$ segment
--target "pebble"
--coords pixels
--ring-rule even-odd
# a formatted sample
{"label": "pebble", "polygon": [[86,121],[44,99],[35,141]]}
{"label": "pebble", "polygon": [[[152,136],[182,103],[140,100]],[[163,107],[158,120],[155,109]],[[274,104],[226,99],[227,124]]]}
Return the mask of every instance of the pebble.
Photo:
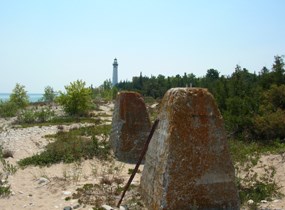
{"label": "pebble", "polygon": [[254,201],[250,199],[250,200],[247,201],[247,204],[251,205],[252,203],[253,205]]}
{"label": "pebble", "polygon": [[38,180],[38,184],[45,184],[51,182],[49,180],[43,177],[40,177]]}
{"label": "pebble", "polygon": [[69,191],[63,191],[63,194],[66,195],[71,195],[71,192]]}
{"label": "pebble", "polygon": [[104,205],[100,206],[106,210],[114,210],[114,208],[110,206],[106,205]]}
{"label": "pebble", "polygon": [[119,207],[121,208],[116,208],[109,206],[105,204],[105,205],[100,206],[106,210],[126,210],[126,208],[122,206]]}
{"label": "pebble", "polygon": [[73,209],[76,209],[80,207],[80,204],[76,204],[78,205],[73,206]]}

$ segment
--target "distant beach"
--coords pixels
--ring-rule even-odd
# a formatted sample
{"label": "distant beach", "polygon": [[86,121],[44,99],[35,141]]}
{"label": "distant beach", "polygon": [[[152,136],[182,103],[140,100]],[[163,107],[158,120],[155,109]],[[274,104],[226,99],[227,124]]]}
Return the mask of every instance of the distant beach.
{"label": "distant beach", "polygon": [[[29,98],[29,101],[32,102],[37,102],[41,100],[43,96],[43,94],[35,93],[30,93],[32,94],[27,94]],[[10,93],[0,93],[0,100],[5,101],[7,101],[9,99],[10,95]]]}

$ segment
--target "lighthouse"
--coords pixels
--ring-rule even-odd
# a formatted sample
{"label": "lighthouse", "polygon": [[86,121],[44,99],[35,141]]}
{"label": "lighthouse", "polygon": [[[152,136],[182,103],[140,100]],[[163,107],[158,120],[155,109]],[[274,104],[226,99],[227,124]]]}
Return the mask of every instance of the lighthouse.
{"label": "lighthouse", "polygon": [[115,86],[118,82],[118,63],[116,58],[115,57],[113,64],[113,74],[112,85]]}

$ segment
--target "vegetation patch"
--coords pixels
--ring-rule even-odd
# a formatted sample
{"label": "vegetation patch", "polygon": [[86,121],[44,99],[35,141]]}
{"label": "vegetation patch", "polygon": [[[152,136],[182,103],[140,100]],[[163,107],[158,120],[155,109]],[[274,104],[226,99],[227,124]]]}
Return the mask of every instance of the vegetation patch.
{"label": "vegetation patch", "polygon": [[22,124],[29,124],[42,123],[50,121],[54,118],[55,114],[53,110],[49,107],[47,107],[39,109],[39,110],[33,107],[34,108],[22,110],[18,116],[17,117],[17,123]]}
{"label": "vegetation patch", "polygon": [[[2,197],[6,197],[10,195],[11,193],[10,186],[8,183],[7,179],[9,175],[16,173],[17,168],[11,164],[7,161],[5,160],[7,153],[8,152],[3,151],[3,149],[1,145],[0,146],[0,164],[2,167],[3,172],[4,173],[0,172],[0,198]],[[8,151],[7,149],[6,151]]]}
{"label": "vegetation patch", "polygon": [[[253,169],[252,164],[251,167],[241,168],[236,167],[237,179],[237,184],[239,195],[240,200],[242,205],[247,205],[251,209],[257,209],[259,203],[263,200],[271,201],[275,199],[283,197],[283,194],[279,191],[281,187],[276,183],[274,178],[276,171],[273,166],[262,165],[262,170],[257,173]],[[248,201],[252,201],[249,204]]]}
{"label": "vegetation patch", "polygon": [[101,122],[100,119],[96,118],[84,117],[65,116],[60,117],[55,117],[50,120],[51,121],[42,122],[24,123],[20,125],[24,128],[38,126],[43,126],[60,125],[69,125],[75,123],[88,123],[97,124],[97,125]]}
{"label": "vegetation patch", "polygon": [[[17,163],[21,166],[35,165],[42,166],[48,166],[48,165],[61,162],[68,163],[79,161],[82,159],[91,159],[94,157],[101,159],[107,159],[110,154],[110,148],[109,143],[107,140],[111,127],[108,125],[102,125],[98,126],[93,126],[77,128],[69,131],[70,132],[64,132],[60,131],[54,135],[49,135],[46,137],[51,137],[56,140],[47,145],[45,151],[39,154],[34,155],[21,160]],[[104,139],[100,140],[97,137],[99,135]]]}
{"label": "vegetation patch", "polygon": [[[283,154],[285,151],[285,144],[277,140],[270,143],[264,144],[260,142],[248,142],[237,140],[230,140],[229,142],[231,154],[235,165],[237,185],[241,202],[244,205],[246,205],[247,201],[251,200],[254,202],[248,207],[251,209],[257,209],[258,203],[262,200],[266,200],[270,201],[274,198],[279,198],[283,196],[279,191],[280,187],[275,181],[274,175],[275,177],[276,170],[273,166],[263,165],[261,163],[259,160],[261,155],[272,154]],[[259,173],[255,172],[254,168],[257,164],[261,164]]]}
{"label": "vegetation patch", "polygon": [[[119,199],[124,189],[123,185],[123,179],[118,177],[114,177],[110,178],[105,176],[101,180],[99,184],[85,184],[83,187],[76,189],[76,193],[72,194],[72,199],[78,199],[80,204],[86,204],[94,206],[95,209],[99,209],[103,204],[107,204],[112,206],[116,206]],[[127,206],[128,209],[141,209],[143,206],[140,195],[139,195],[137,186],[132,186],[128,192],[128,196],[125,197],[124,202],[124,206]]]}
{"label": "vegetation patch", "polygon": [[2,183],[1,179],[0,181],[0,198],[5,197],[7,197],[11,194],[10,185],[6,185],[5,183]]}
{"label": "vegetation patch", "polygon": [[259,141],[252,141],[250,142],[233,139],[232,138],[229,142],[230,149],[231,155],[232,158],[234,163],[244,164],[245,163],[250,162],[254,165],[256,165],[261,155],[272,154],[280,154],[285,153],[285,144],[278,140],[273,141],[269,142],[265,142],[263,143]]}
{"label": "vegetation patch", "polygon": [[80,80],[77,80],[77,81],[70,83],[70,85],[65,86],[66,93],[60,92],[60,94],[56,99],[59,104],[62,105],[66,113],[72,116],[86,116],[91,109],[93,108],[92,105],[92,90],[89,88],[85,87],[86,83]]}

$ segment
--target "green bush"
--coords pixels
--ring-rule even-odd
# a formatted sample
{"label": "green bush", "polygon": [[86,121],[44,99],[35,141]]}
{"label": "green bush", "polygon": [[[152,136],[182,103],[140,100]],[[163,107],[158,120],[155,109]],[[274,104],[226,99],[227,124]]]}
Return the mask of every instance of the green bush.
{"label": "green bush", "polygon": [[36,122],[36,116],[34,111],[30,109],[26,109],[28,110],[22,110],[17,117],[17,119],[18,123],[32,123]]}
{"label": "green bush", "polygon": [[[254,182],[254,184],[250,186],[243,186],[242,184],[238,184],[239,194],[239,198],[240,196],[241,203],[245,203],[249,200],[251,199],[252,200],[255,202],[259,202],[262,200],[270,199],[275,196],[276,196],[280,197],[281,195],[278,191],[280,187],[274,182],[271,182],[268,180],[263,181],[263,182],[256,179],[257,178],[252,178],[252,180],[250,180],[250,182]],[[244,180],[240,181],[243,182],[244,182]]]}
{"label": "green bush", "polygon": [[278,85],[272,85],[269,90],[265,91],[263,94],[262,102],[259,108],[259,114],[253,117],[253,125],[255,135],[258,139],[267,140],[272,140],[276,139],[285,140],[285,85],[276,86]]}
{"label": "green bush", "polygon": [[11,194],[10,185],[5,186],[3,182],[3,186],[0,182],[0,198],[3,197],[7,197]]}
{"label": "green bush", "polygon": [[4,102],[0,100],[0,117],[12,117],[16,116],[18,109],[18,107],[16,103],[10,101],[6,101]]}
{"label": "green bush", "polygon": [[42,109],[38,111],[35,109],[30,109],[22,110],[18,116],[17,115],[17,119],[18,123],[23,124],[41,123],[47,122],[52,120],[55,115],[54,111],[50,110],[52,109],[48,107],[46,108],[42,108]]}
{"label": "green bush", "polygon": [[42,100],[45,102],[49,102],[47,103],[53,102],[56,96],[56,94],[52,87],[48,86],[46,88],[45,86],[43,98]]}
{"label": "green bush", "polygon": [[92,107],[92,92],[90,88],[86,88],[85,85],[86,83],[80,80],[71,83],[70,84],[69,86],[65,86],[66,92],[67,93],[64,93],[60,92],[60,96],[57,99],[58,103],[62,105],[66,113],[70,114],[68,115],[84,116],[88,114],[88,111],[90,111]]}
{"label": "green bush", "polygon": [[10,97],[9,101],[16,104],[19,108],[25,108],[29,103],[28,94],[27,96],[27,91],[25,91],[25,86],[21,85],[18,83],[17,83],[10,96]]}
{"label": "green bush", "polygon": [[54,111],[51,108],[47,107],[48,108],[44,108],[39,111],[35,112],[35,113],[37,120],[38,123],[48,122],[48,121],[52,120],[55,115]]}
{"label": "green bush", "polygon": [[279,109],[275,112],[270,112],[266,114],[262,115],[259,115],[254,118],[254,128],[255,134],[258,138],[267,140],[280,139],[285,139],[285,111],[280,109]]}
{"label": "green bush", "polygon": [[[7,154],[7,150],[5,151],[3,151],[3,149],[1,145],[0,146],[0,163],[2,164],[3,168],[3,172],[9,175],[16,173],[17,168],[11,164],[7,161],[6,162],[5,158]],[[3,173],[0,172],[0,198],[4,197],[8,197],[11,193],[10,184],[9,186],[7,180],[3,178]]]}

